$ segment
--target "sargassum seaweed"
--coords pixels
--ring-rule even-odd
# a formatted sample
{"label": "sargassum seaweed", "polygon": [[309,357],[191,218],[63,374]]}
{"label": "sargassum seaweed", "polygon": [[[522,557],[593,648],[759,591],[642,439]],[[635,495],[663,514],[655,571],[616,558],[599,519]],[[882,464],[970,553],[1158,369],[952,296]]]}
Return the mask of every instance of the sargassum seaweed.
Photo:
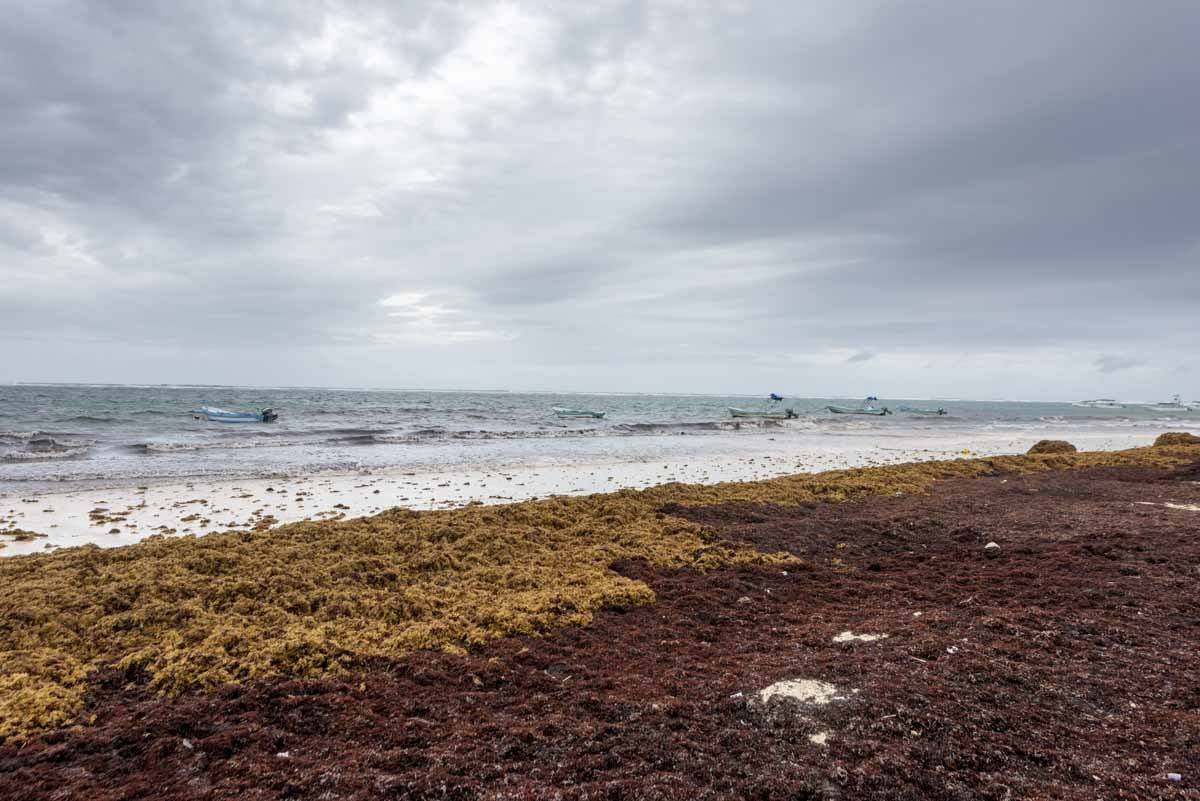
{"label": "sargassum seaweed", "polygon": [[616,559],[643,558],[656,566],[703,570],[738,563],[788,563],[795,557],[729,547],[699,526],[664,511],[673,505],[698,506],[735,501],[786,504],[841,501],[858,496],[924,491],[938,479],[1109,465],[1173,466],[1200,457],[1195,446],[935,462],[798,475],[763,481],[705,486],[668,484],[646,490],[424,512],[394,509],[375,516],[349,520],[300,522],[268,531],[214,533],[203,537],[155,538],[111,550],[92,546],[0,560],[0,737],[17,739],[77,720],[91,674],[113,668],[162,692],[173,693],[279,674],[307,677],[344,673],[369,660],[396,658],[418,649],[461,651],[504,635],[541,633],[569,625],[586,625],[602,606],[652,603],[650,588],[609,569]]}

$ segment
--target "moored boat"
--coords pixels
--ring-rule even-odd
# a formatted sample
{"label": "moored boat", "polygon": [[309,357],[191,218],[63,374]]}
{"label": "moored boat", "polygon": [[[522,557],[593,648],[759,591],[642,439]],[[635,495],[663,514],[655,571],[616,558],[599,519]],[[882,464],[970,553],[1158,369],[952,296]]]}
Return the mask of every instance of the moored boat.
{"label": "moored boat", "polygon": [[772,409],[756,410],[733,407],[728,407],[728,410],[733,418],[793,419],[798,417],[797,413],[792,408],[784,409]]}
{"label": "moored boat", "polygon": [[556,416],[560,418],[581,418],[600,419],[604,418],[606,412],[559,407],[553,407],[553,411]]}
{"label": "moored boat", "polygon": [[908,415],[925,416],[943,416],[947,415],[947,411],[943,408],[932,409],[927,408],[902,406],[897,410]]}
{"label": "moored boat", "polygon": [[846,407],[833,405],[829,405],[825,407],[832,413],[837,414],[860,415],[883,416],[893,414],[887,407],[882,407],[877,409],[872,407]]}
{"label": "moored boat", "polygon": [[835,405],[827,405],[826,408],[832,413],[837,414],[883,416],[893,414],[888,407],[876,407],[871,405],[879,400],[877,396],[872,395],[865,398],[860,407],[850,407]]}
{"label": "moored boat", "polygon": [[272,408],[266,408],[254,411],[232,411],[206,406],[192,412],[194,419],[205,419],[211,422],[234,423],[266,423],[273,422],[278,419],[278,415]]}

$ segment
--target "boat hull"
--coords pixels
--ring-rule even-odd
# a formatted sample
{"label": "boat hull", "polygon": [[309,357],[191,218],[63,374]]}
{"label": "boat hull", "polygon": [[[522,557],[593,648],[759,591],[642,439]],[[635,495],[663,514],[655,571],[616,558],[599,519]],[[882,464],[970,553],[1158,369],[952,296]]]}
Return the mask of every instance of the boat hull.
{"label": "boat hull", "polygon": [[902,413],[913,416],[919,416],[938,417],[948,415],[945,409],[927,409],[902,407],[898,410]]}
{"label": "boat hull", "polygon": [[559,408],[554,408],[554,413],[557,417],[565,419],[604,419],[606,412],[599,412],[586,410],[582,410]]}
{"label": "boat hull", "polygon": [[272,409],[265,409],[253,412],[238,412],[208,407],[203,407],[192,415],[198,419],[205,419],[210,422],[231,423],[267,423],[275,421],[278,416]]}
{"label": "boat hull", "polygon": [[826,407],[830,412],[835,414],[852,415],[883,416],[891,414],[890,410],[886,408],[876,409],[866,409],[846,407],[842,407],[830,405]]}
{"label": "boat hull", "polygon": [[791,419],[798,416],[793,409],[780,410],[751,410],[729,407],[728,410],[732,418],[749,419]]}

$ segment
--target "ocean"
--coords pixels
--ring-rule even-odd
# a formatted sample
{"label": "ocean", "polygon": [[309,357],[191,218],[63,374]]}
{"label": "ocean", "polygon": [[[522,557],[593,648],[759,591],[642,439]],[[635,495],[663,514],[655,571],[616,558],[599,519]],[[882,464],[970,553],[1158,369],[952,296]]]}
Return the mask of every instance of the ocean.
{"label": "ocean", "polygon": [[[945,408],[947,416],[930,418],[897,414],[885,417],[839,416],[824,410],[827,404],[858,405],[857,398],[789,398],[776,406],[796,409],[795,420],[733,420],[727,408],[773,408],[765,396],[578,394],[458,391],[180,386],[46,385],[0,385],[0,494],[26,493],[77,486],[118,486],[196,478],[281,477],[404,469],[439,469],[539,463],[543,464],[754,452],[757,441],[856,434],[882,442],[894,437],[992,436],[1009,432],[1152,433],[1200,421],[1200,412],[1168,413],[1145,407],[1117,409],[1084,408],[1063,403],[881,398],[878,405]],[[194,419],[191,411],[203,405],[232,409],[274,408],[280,416],[275,423],[230,425]],[[551,410],[555,405],[605,411],[603,420],[558,419]]]}

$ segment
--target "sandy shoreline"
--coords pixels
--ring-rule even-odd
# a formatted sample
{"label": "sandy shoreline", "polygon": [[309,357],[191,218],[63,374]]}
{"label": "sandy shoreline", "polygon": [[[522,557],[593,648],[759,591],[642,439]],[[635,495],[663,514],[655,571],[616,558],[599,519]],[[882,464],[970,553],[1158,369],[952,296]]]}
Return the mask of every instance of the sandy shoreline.
{"label": "sandy shoreline", "polygon": [[1069,438],[1084,450],[1116,450],[1150,444],[1154,435],[1143,432],[1059,432],[1039,430],[895,437],[882,437],[878,433],[791,437],[781,434],[734,441],[739,450],[729,455],[663,453],[593,461],[498,465],[477,469],[400,468],[361,473],[287,477],[180,481],[23,494],[13,487],[0,494],[0,529],[30,531],[44,536],[22,541],[0,535],[0,558],[87,544],[112,547],[131,544],[152,535],[185,536],[235,529],[260,529],[291,522],[364,516],[397,507],[420,510],[457,507],[473,502],[497,504],[551,496],[574,496],[629,488],[640,489],[674,481],[697,484],[757,480],[790,474],[923,461],[1023,453],[1037,438]]}

